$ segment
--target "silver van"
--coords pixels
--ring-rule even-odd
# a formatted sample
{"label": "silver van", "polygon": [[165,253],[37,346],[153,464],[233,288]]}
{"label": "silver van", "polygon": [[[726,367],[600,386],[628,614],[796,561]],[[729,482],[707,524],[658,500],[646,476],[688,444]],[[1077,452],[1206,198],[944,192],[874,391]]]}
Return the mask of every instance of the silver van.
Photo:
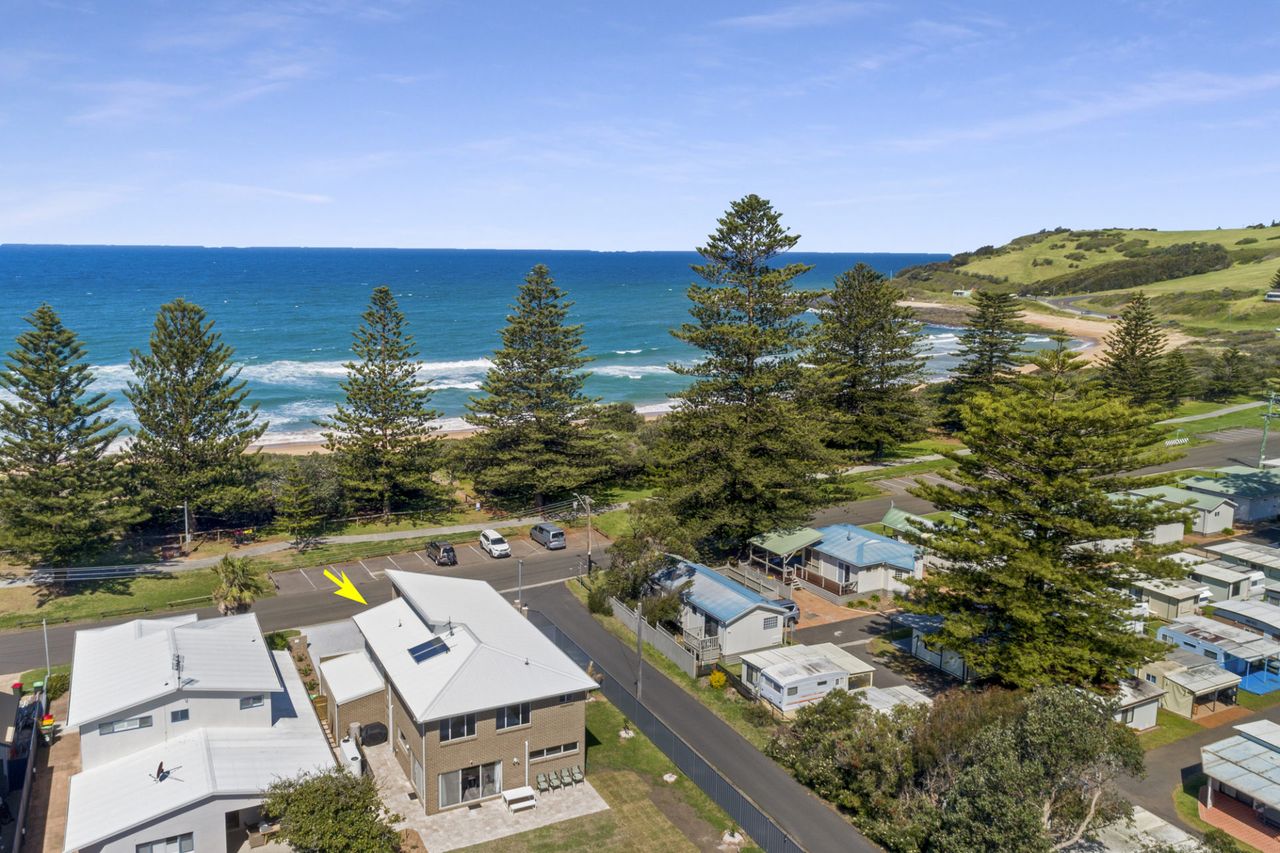
{"label": "silver van", "polygon": [[530,530],[530,536],[532,540],[542,545],[548,550],[558,550],[566,548],[566,539],[564,530],[555,524],[545,522],[534,525]]}

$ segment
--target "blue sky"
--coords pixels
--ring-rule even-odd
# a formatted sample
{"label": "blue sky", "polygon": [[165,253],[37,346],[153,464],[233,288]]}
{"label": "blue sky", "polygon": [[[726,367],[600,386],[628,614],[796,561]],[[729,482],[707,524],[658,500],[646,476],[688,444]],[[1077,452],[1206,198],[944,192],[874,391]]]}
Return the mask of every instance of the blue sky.
{"label": "blue sky", "polygon": [[1153,226],[1163,228],[1233,227],[1280,216],[1280,5],[1269,0],[1231,4],[1200,2],[997,3],[821,2],[414,2],[319,0],[273,3],[0,0],[0,242],[632,249],[685,249],[698,244],[730,200],[752,191],[773,199],[809,251],[960,251],[1044,227]]}

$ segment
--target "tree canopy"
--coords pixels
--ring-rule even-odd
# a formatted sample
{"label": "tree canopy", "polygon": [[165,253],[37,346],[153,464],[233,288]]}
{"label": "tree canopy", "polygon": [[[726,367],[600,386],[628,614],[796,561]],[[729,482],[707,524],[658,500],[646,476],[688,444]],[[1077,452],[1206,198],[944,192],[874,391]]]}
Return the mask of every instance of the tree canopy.
{"label": "tree canopy", "polygon": [[247,382],[239,379],[240,368],[234,364],[234,350],[223,341],[202,307],[179,298],[160,307],[146,352],[133,349],[130,366],[135,377],[124,390],[139,423],[129,453],[138,469],[154,510],[168,514],[185,502],[193,516],[201,509],[219,513],[254,500],[250,495],[257,459],[245,451],[266,432],[267,422],[258,422],[257,404],[248,402]]}
{"label": "tree canopy", "polygon": [[1104,340],[1105,351],[1101,360],[1103,382],[1116,394],[1138,405],[1161,404],[1169,398],[1168,383],[1171,377],[1166,369],[1163,353],[1166,343],[1166,337],[1147,298],[1139,291],[1123,310],[1117,324]]}
{"label": "tree canopy", "polygon": [[913,492],[956,517],[933,530],[927,544],[940,560],[923,580],[915,581],[907,609],[942,617],[942,628],[932,641],[959,654],[977,673],[1013,686],[1109,684],[1160,652],[1161,644],[1127,629],[1130,581],[1150,576],[1176,576],[1180,570],[1149,547],[1107,549],[1093,543],[1144,537],[1158,524],[1182,518],[1176,509],[1119,494],[1139,484],[1128,472],[1171,460],[1152,412],[1109,395],[1080,376],[1082,362],[1059,337],[1056,348],[1034,358],[1037,372],[1020,378],[1014,386],[976,393],[961,409],[963,441],[970,454],[947,454],[957,465],[948,475],[957,485],[921,485]]}
{"label": "tree canopy", "polygon": [[389,287],[375,287],[360,326],[354,331],[352,349],[356,359],[345,364],[347,375],[341,386],[346,396],[331,418],[321,422],[328,449],[336,454],[347,497],[356,507],[374,508],[386,516],[399,507],[427,510],[438,508],[443,490],[431,479],[441,457],[438,445],[432,436],[439,413],[430,406],[431,388],[417,377],[421,364],[405,319]]}
{"label": "tree canopy", "polygon": [[43,304],[25,319],[30,328],[19,335],[0,372],[0,385],[13,399],[0,398],[0,531],[0,543],[19,557],[37,563],[60,565],[93,553],[112,542],[122,531],[145,516],[126,495],[114,458],[106,455],[109,444],[122,432],[114,419],[102,415],[112,401],[103,394],[90,391],[94,376],[85,360],[85,348],[76,334],[64,326],[54,309]]}
{"label": "tree canopy", "polygon": [[854,450],[879,459],[892,449],[923,434],[923,410],[913,389],[923,381],[924,344],[920,334],[921,326],[911,309],[898,304],[903,293],[891,280],[861,262],[837,276],[809,345],[806,360],[811,366],[812,389],[808,402],[826,427],[826,441],[830,447]]}
{"label": "tree canopy", "polygon": [[699,252],[705,261],[692,269],[706,283],[690,285],[691,318],[672,334],[703,353],[696,363],[671,365],[675,372],[695,378],[689,387],[675,396],[680,404],[663,422],[656,462],[667,507],[708,551],[734,551],[756,532],[803,523],[816,500],[817,490],[813,474],[826,462],[818,429],[802,412],[796,399],[802,373],[798,358],[810,332],[802,316],[818,294],[794,288],[793,280],[811,268],[801,263],[774,267],[769,263],[795,246],[799,238],[781,224],[781,215],[763,198],[751,194],[733,203]]}
{"label": "tree canopy", "polygon": [[596,400],[584,394],[585,367],[589,362],[580,325],[566,322],[571,304],[543,264],[535,265],[525,278],[501,336],[503,346],[492,355],[493,364],[482,383],[483,396],[473,397],[468,405],[467,421],[482,430],[467,441],[467,465],[477,489],[506,502],[530,502],[539,506],[546,498],[562,498],[585,486],[608,479],[618,460],[605,430],[596,423]]}

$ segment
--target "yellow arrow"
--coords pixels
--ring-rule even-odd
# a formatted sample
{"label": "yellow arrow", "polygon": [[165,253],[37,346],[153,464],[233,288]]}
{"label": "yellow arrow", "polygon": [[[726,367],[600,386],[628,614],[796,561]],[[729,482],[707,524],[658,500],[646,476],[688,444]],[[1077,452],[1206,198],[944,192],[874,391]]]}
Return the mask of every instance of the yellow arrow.
{"label": "yellow arrow", "polygon": [[357,602],[363,605],[367,605],[367,601],[352,582],[343,571],[340,579],[329,570],[327,568],[324,572],[324,576],[339,587],[334,590],[334,594]]}

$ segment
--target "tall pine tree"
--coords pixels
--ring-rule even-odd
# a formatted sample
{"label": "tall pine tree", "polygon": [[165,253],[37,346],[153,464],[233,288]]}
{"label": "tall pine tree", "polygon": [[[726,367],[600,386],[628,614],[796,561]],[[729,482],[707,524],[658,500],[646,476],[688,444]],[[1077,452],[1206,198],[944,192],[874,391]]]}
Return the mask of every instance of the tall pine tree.
{"label": "tall pine tree", "polygon": [[960,427],[959,406],[973,394],[1009,380],[1019,362],[1026,336],[1018,328],[1021,314],[1016,297],[1011,293],[1000,293],[984,290],[974,290],[973,299],[976,308],[964,330],[959,334],[958,364],[943,389],[942,398],[944,406],[943,419],[949,430]]}
{"label": "tall pine tree", "polygon": [[855,451],[879,458],[902,443],[918,438],[923,433],[923,408],[912,390],[922,382],[925,362],[919,324],[911,310],[898,304],[902,291],[884,275],[861,263],[837,277],[812,339],[807,360],[812,366],[813,391],[810,402],[826,427],[826,441],[830,447]]}
{"label": "tall pine tree", "polygon": [[1257,391],[1260,377],[1246,354],[1234,345],[1227,348],[1213,361],[1206,390],[1209,397],[1221,400]]}
{"label": "tall pine tree", "polygon": [[121,431],[114,419],[100,415],[112,402],[103,394],[90,391],[94,376],[84,360],[85,349],[75,333],[64,326],[53,308],[43,305],[25,319],[31,328],[19,335],[0,372],[0,385],[13,399],[0,399],[0,481],[0,543],[21,558],[37,564],[64,565],[102,549],[130,525],[143,519],[143,513],[127,498],[113,459],[105,454],[110,443]]}
{"label": "tall pine tree", "polygon": [[417,377],[421,366],[412,336],[406,329],[406,321],[391,291],[382,285],[373,290],[368,309],[362,314],[362,323],[353,334],[353,351],[358,360],[346,363],[347,378],[340,384],[347,397],[332,417],[319,423],[325,429],[326,447],[336,454],[346,494],[356,508],[373,508],[388,516],[397,506],[427,511],[440,508],[444,489],[431,479],[442,454],[432,434],[438,428],[433,422],[440,414],[430,407],[431,389]]}
{"label": "tall pine tree", "polygon": [[1163,358],[1166,339],[1148,299],[1140,290],[1123,310],[1117,324],[1104,340],[1105,351],[1101,359],[1101,371],[1104,384],[1116,395],[1137,405],[1163,404],[1169,398],[1168,379]]}
{"label": "tall pine tree", "polygon": [[266,431],[267,423],[258,421],[257,404],[248,402],[247,382],[239,379],[240,368],[234,364],[234,349],[223,341],[202,307],[179,298],[160,307],[146,353],[133,349],[130,365],[135,377],[124,390],[139,422],[130,451],[154,509],[167,515],[176,507],[187,505],[193,530],[197,513],[203,511],[229,515],[256,499],[257,458],[246,451]]}
{"label": "tall pine tree", "polygon": [[771,261],[794,247],[799,239],[780,223],[781,216],[766,199],[751,194],[733,203],[699,253],[706,261],[692,268],[706,283],[689,287],[692,321],[673,331],[675,337],[702,351],[704,357],[692,366],[673,365],[673,370],[696,380],[678,395],[678,407],[664,420],[657,464],[669,512],[688,526],[702,546],[710,552],[728,552],[741,548],[748,538],[762,531],[804,523],[817,500],[815,473],[825,461],[818,428],[800,412],[796,399],[802,373],[797,357],[805,346],[809,328],[801,317],[818,294],[795,289],[793,280],[811,268],[803,264],[770,265]]}
{"label": "tall pine tree", "polygon": [[1057,348],[1034,358],[1038,373],[1020,379],[1015,387],[976,393],[962,408],[962,438],[970,455],[948,454],[958,465],[949,476],[958,486],[922,485],[914,492],[957,519],[933,530],[926,546],[941,559],[927,577],[917,582],[907,605],[909,610],[943,617],[936,645],[955,651],[977,672],[1014,687],[1109,684],[1160,652],[1160,644],[1128,629],[1129,582],[1145,577],[1177,575],[1178,569],[1152,548],[1103,550],[1089,543],[1144,536],[1158,524],[1179,518],[1178,510],[1143,501],[1112,498],[1140,482],[1123,473],[1171,460],[1151,410],[1133,406],[1080,379],[1081,362],[1060,337]]}
{"label": "tall pine tree", "polygon": [[481,389],[486,393],[469,401],[467,421],[482,430],[467,440],[467,463],[477,489],[504,502],[541,504],[548,498],[561,498],[589,484],[607,479],[618,461],[605,436],[593,423],[596,401],[582,393],[585,377],[582,368],[589,363],[580,325],[566,322],[571,305],[544,265],[537,264],[525,278],[501,336],[502,348],[496,351]]}
{"label": "tall pine tree", "polygon": [[1194,397],[1199,386],[1199,378],[1186,357],[1183,350],[1179,348],[1169,353],[1164,357],[1162,365],[1162,382],[1164,393],[1164,406],[1169,409],[1177,408],[1184,398]]}

